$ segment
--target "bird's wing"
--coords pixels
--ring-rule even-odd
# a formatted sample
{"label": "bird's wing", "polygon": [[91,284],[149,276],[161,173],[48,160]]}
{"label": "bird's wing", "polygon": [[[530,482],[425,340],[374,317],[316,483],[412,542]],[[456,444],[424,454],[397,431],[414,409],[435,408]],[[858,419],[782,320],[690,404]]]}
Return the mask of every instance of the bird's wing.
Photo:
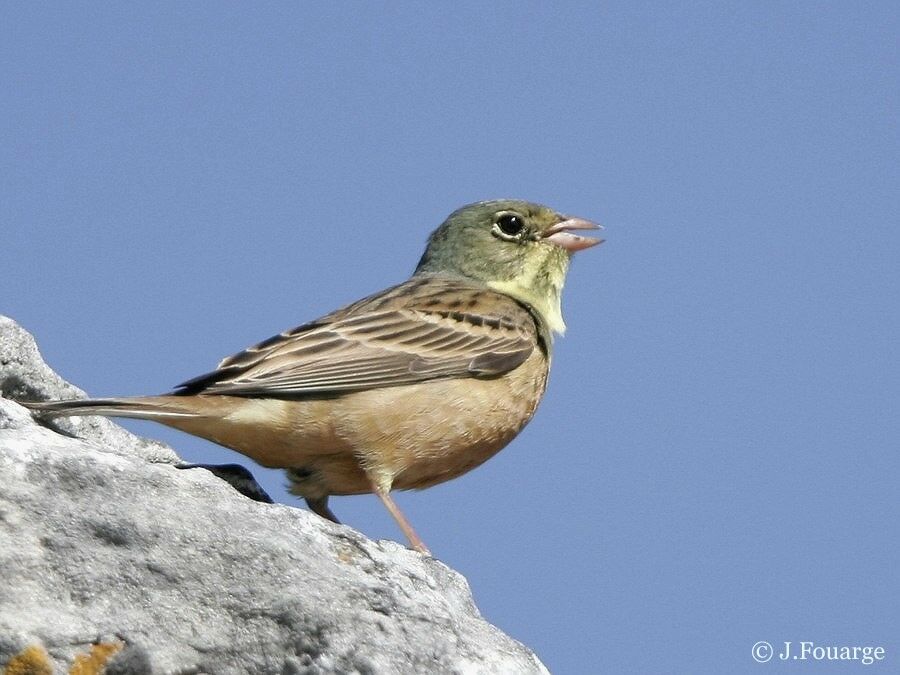
{"label": "bird's wing", "polygon": [[179,385],[177,394],[213,394],[255,397],[290,398],[344,393],[365,389],[411,384],[439,378],[498,376],[521,365],[539,345],[539,331],[531,312],[512,298],[466,280],[441,276],[417,275],[405,283],[369,297],[322,318],[276,336],[222,361],[215,371]]}

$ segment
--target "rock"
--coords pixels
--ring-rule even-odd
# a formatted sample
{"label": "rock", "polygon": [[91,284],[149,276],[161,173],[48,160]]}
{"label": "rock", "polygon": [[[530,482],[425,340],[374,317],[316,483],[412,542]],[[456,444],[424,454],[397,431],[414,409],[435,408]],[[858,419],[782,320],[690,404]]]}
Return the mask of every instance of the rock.
{"label": "rock", "polygon": [[532,652],[480,618],[464,578],[446,566],[392,542],[372,542],[348,527],[331,524],[305,510],[248,498],[208,470],[179,470],[180,458],[167,446],[134,436],[107,420],[90,417],[56,421],[54,430],[39,425],[11,398],[38,399],[84,396],[45,366],[30,335],[8,318],[0,319],[0,553],[0,666],[22,672],[95,672],[122,673],[469,673],[547,672]]}

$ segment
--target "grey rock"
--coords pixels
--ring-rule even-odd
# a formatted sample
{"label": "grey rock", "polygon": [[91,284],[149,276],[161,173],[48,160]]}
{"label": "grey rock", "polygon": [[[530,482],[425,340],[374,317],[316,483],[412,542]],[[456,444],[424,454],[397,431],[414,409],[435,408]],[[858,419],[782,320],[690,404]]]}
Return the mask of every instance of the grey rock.
{"label": "grey rock", "polygon": [[[0,396],[14,400],[43,400],[85,398],[85,393],[59,376],[42,359],[33,336],[11,319],[0,314]],[[51,420],[46,425],[62,434],[92,441],[109,452],[143,458],[149,462],[181,463],[181,460],[173,450],[160,442],[136,436],[109,420],[101,417],[74,417]],[[0,418],[0,430],[4,423]]]}
{"label": "grey rock", "polygon": [[0,667],[29,645],[43,645],[58,672],[65,672],[95,642],[119,642],[125,646],[106,664],[109,673],[546,673],[537,656],[480,617],[465,579],[441,563],[388,541],[372,542],[348,527],[331,524],[304,510],[247,498],[213,473],[200,469],[178,470],[179,457],[167,446],[134,436],[105,419],[85,418],[59,421],[54,429],[39,426],[12,398],[37,399],[84,396],[82,392],[61,379],[43,363],[31,336],[12,321],[0,316],[0,546]]}

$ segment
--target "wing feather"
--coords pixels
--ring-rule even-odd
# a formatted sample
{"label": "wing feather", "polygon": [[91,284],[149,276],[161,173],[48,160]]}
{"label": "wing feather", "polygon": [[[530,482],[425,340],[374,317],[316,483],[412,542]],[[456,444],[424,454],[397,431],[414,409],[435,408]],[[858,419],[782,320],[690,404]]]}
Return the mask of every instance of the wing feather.
{"label": "wing feather", "polygon": [[218,369],[179,385],[177,394],[203,393],[255,397],[292,398],[346,393],[363,389],[404,385],[440,378],[491,377],[506,373],[522,364],[541,343],[543,333],[531,312],[512,298],[466,280],[437,276],[417,276],[403,284],[356,303],[323,318],[278,335],[222,361]]}

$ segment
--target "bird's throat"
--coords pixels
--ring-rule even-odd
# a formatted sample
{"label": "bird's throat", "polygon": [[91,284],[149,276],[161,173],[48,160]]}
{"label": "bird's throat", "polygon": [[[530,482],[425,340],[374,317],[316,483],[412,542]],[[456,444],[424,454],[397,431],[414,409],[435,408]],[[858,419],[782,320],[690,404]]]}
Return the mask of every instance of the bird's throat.
{"label": "bird's throat", "polygon": [[500,292],[504,293],[533,308],[544,322],[553,333],[564,334],[566,329],[561,310],[561,295],[564,273],[557,278],[551,278],[556,275],[537,275],[531,278],[519,277],[513,280],[491,281],[487,285]]}

